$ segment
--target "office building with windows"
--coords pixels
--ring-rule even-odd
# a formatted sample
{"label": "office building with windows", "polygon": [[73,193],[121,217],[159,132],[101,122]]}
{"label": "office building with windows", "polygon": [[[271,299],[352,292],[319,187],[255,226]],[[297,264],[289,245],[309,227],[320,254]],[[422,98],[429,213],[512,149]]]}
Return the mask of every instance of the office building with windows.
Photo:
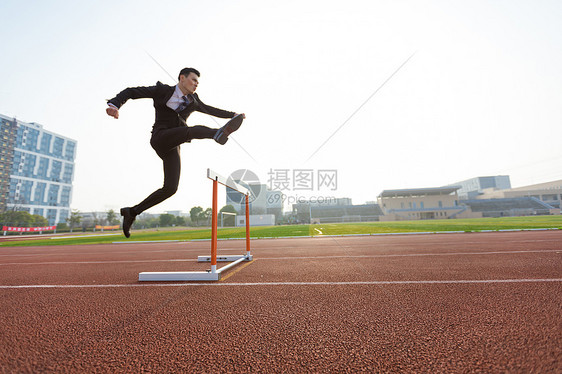
{"label": "office building with windows", "polygon": [[510,177],[507,175],[501,175],[497,176],[487,176],[477,177],[451,184],[445,187],[459,186],[458,197],[461,199],[473,199],[483,194],[488,190],[499,190],[510,189],[511,187]]}
{"label": "office building with windows", "polygon": [[0,128],[2,140],[2,150],[0,154],[0,189],[2,193],[0,209],[14,209],[40,215],[48,219],[50,226],[64,221],[70,216],[70,206],[75,165],[74,164],[77,142],[73,140],[46,130],[40,124],[23,122],[16,119],[0,115]]}
{"label": "office building with windows", "polygon": [[0,116],[0,212],[4,211],[7,207],[10,184],[10,177],[12,170],[12,164],[13,154],[17,131],[17,125],[15,120],[10,120]]}

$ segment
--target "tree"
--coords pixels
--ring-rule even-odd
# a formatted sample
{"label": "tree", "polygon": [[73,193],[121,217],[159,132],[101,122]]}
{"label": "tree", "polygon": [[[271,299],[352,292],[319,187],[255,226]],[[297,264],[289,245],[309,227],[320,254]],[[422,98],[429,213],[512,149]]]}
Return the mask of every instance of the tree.
{"label": "tree", "polygon": [[119,224],[119,220],[114,210],[112,209],[108,211],[107,214],[106,218],[109,225],[117,225]]}
{"label": "tree", "polygon": [[31,215],[31,226],[34,227],[40,227],[47,226],[49,223],[49,221],[44,217],[40,215]]}
{"label": "tree", "polygon": [[146,228],[153,228],[159,226],[160,222],[158,218],[156,218],[146,215],[141,215],[139,216],[138,216],[135,222],[135,227]]}
{"label": "tree", "polygon": [[72,210],[69,218],[67,218],[67,221],[70,226],[70,232],[72,232],[74,227],[80,224],[82,217],[79,210]]}
{"label": "tree", "polygon": [[[222,222],[222,226],[235,226],[235,216],[228,214],[230,215],[222,215],[224,222]],[[226,205],[220,209],[219,214],[224,212],[237,214],[237,212],[233,205]]]}
{"label": "tree", "polygon": [[94,212],[92,215],[93,219],[93,224],[95,228],[96,225],[100,225],[103,226],[105,222],[105,218],[98,216],[98,213]]}
{"label": "tree", "polygon": [[196,207],[191,208],[190,213],[191,220],[193,223],[193,224],[197,225],[200,218],[200,215],[203,211],[202,207],[198,206]]}
{"label": "tree", "polygon": [[161,227],[167,227],[172,226],[175,222],[175,216],[170,214],[160,214],[159,218],[160,226]]}
{"label": "tree", "polygon": [[68,224],[64,222],[59,222],[56,226],[56,230],[60,232],[60,231],[67,230],[68,228]]}
{"label": "tree", "polygon": [[180,216],[176,216],[175,220],[175,224],[178,226],[186,226],[186,221],[185,217]]}
{"label": "tree", "polygon": [[2,225],[18,227],[42,227],[48,225],[48,220],[40,215],[33,215],[25,211],[18,211],[10,210],[4,212],[0,214],[0,222]]}
{"label": "tree", "polygon": [[210,220],[212,216],[212,210],[211,208],[207,208],[207,209],[199,214],[199,219],[203,221],[208,224],[210,223]]}

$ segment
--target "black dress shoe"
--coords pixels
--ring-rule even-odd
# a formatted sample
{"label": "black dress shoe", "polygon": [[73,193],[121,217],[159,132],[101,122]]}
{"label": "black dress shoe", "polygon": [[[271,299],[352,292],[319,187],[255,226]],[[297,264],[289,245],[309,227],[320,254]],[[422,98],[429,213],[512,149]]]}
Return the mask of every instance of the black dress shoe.
{"label": "black dress shoe", "polygon": [[214,137],[214,140],[223,146],[227,141],[229,135],[235,131],[237,131],[240,127],[244,118],[243,119],[243,114],[238,114],[229,121],[222,127],[217,131]]}
{"label": "black dress shoe", "polygon": [[135,221],[136,215],[131,212],[131,208],[126,207],[128,208],[123,208],[119,211],[123,217],[123,225],[122,225],[124,234],[128,239],[130,236],[130,229],[134,221]]}

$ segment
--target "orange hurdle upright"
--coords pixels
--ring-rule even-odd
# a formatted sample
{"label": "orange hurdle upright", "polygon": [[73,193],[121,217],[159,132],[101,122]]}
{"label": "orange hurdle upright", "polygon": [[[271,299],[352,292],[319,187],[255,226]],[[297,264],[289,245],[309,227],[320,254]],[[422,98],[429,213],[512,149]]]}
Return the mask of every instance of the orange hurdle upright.
{"label": "orange hurdle upright", "polygon": [[211,263],[211,271],[216,273],[217,257],[217,221],[218,213],[217,209],[218,203],[218,180],[213,180],[213,185],[212,208],[212,227],[211,250],[211,256],[212,260]]}
{"label": "orange hurdle upright", "polygon": [[252,255],[250,253],[250,221],[249,216],[250,218],[249,211],[249,194],[246,194],[245,203],[246,228],[246,255],[248,256]]}

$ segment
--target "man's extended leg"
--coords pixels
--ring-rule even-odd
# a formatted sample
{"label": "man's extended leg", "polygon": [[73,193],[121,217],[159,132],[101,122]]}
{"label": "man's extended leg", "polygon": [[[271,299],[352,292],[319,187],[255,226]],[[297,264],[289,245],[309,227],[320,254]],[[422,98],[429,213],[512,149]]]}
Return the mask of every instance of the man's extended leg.
{"label": "man's extended leg", "polygon": [[156,136],[156,140],[154,134],[151,143],[155,148],[154,141],[158,149],[169,149],[181,145],[182,143],[189,142],[194,139],[213,139],[220,144],[223,145],[227,142],[229,135],[239,129],[243,120],[243,115],[239,114],[226,123],[223,127],[217,129],[204,126],[181,127],[163,130],[159,130]]}
{"label": "man's extended leg", "polygon": [[218,129],[211,128],[204,126],[195,126],[191,127],[182,127],[160,130],[153,134],[151,141],[151,145],[159,155],[168,151],[186,142],[189,142],[194,139],[210,139],[214,137]]}

